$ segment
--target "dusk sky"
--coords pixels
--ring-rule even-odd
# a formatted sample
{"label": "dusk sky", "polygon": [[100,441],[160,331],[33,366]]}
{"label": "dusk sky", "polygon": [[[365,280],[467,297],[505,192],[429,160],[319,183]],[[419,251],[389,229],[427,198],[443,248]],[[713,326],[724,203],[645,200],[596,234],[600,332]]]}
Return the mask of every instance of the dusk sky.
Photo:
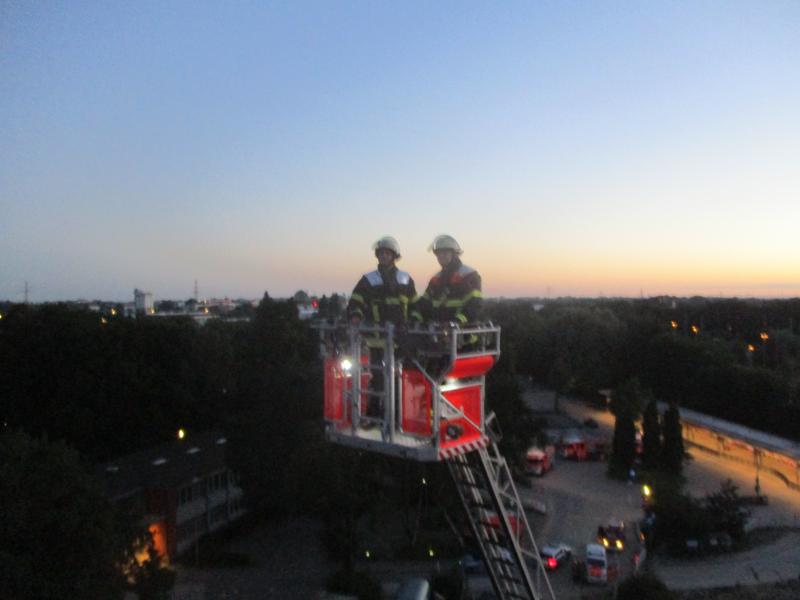
{"label": "dusk sky", "polygon": [[426,248],[437,233],[452,233],[465,249],[463,260],[481,272],[486,296],[706,295],[783,297],[800,296],[800,1],[645,2],[40,2],[0,1],[0,300],[22,301],[27,280],[32,301],[78,299],[132,300],[134,286],[153,292],[156,299],[191,298],[195,278],[203,297],[287,296],[302,288],[312,293],[350,292],[360,274],[375,267],[370,244],[386,233],[398,238],[404,254],[398,266],[411,272],[421,290],[438,265]]}

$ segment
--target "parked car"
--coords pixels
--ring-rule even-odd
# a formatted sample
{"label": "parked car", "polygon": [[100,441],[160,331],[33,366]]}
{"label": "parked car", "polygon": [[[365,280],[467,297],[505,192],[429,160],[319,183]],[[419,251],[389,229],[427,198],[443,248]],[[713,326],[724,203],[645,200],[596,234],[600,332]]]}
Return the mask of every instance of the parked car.
{"label": "parked car", "polygon": [[553,571],[559,568],[560,566],[568,561],[572,555],[573,551],[571,547],[562,543],[561,544],[547,545],[541,548],[540,553],[543,563],[546,569]]}
{"label": "parked car", "polygon": [[611,517],[606,524],[598,527],[598,541],[606,550],[614,552],[623,552],[625,545],[625,529],[623,520]]}

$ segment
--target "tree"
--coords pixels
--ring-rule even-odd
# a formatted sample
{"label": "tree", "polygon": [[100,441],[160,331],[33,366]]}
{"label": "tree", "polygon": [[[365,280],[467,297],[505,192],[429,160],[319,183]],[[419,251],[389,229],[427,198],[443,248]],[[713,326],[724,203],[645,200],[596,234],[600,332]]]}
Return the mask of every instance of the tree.
{"label": "tree", "polygon": [[639,600],[643,599],[654,600],[671,600],[676,597],[658,577],[651,573],[645,572],[632,575],[620,583],[616,597],[617,600]]}
{"label": "tree", "polygon": [[535,432],[532,410],[523,402],[519,383],[517,377],[501,368],[496,368],[488,374],[486,382],[486,415],[494,410],[502,435],[500,449],[511,465],[517,464],[524,459],[525,454],[532,443]]}
{"label": "tree", "polygon": [[609,463],[609,474],[619,477],[627,477],[633,465],[636,452],[635,434],[636,434],[633,416],[628,412],[622,412],[616,416],[615,427],[612,445],[612,451]]}
{"label": "tree", "polygon": [[612,396],[611,409],[616,417],[614,435],[612,445],[612,452],[609,465],[609,474],[619,477],[627,476],[633,465],[636,454],[636,430],[634,422],[640,411],[642,393],[637,379],[632,379],[617,388]]}
{"label": "tree", "polygon": [[103,599],[120,597],[126,584],[118,566],[124,563],[130,541],[122,533],[121,523],[109,502],[103,497],[75,451],[61,443],[50,443],[46,439],[36,440],[23,433],[7,432],[0,434],[0,504],[3,508],[3,517],[0,521],[0,538],[3,542],[0,552],[0,578],[3,582],[3,597],[25,599],[66,598]]}
{"label": "tree", "polygon": [[680,421],[680,416],[677,404],[672,402],[664,415],[663,424],[663,438],[662,459],[660,463],[663,470],[674,475],[681,475],[683,466],[683,461],[685,453],[682,436],[682,427]]}
{"label": "tree", "polygon": [[738,487],[729,479],[721,483],[720,491],[706,496],[705,505],[707,517],[713,529],[727,532],[735,540],[743,539],[745,531],[745,525],[751,513],[746,507],[743,500],[738,493]]}
{"label": "tree", "polygon": [[662,443],[661,440],[661,429],[659,421],[659,415],[655,398],[651,397],[647,405],[643,414],[642,431],[642,458],[645,468],[650,469],[657,469],[661,458]]}

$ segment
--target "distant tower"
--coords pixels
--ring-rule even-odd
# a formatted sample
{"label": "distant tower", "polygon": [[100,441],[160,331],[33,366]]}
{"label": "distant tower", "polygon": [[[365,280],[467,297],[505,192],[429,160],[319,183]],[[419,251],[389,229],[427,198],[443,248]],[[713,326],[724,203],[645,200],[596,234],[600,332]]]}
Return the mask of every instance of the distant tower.
{"label": "distant tower", "polygon": [[135,313],[146,315],[154,314],[155,310],[154,311],[153,293],[136,289],[134,291],[134,297]]}
{"label": "distant tower", "polygon": [[196,278],[194,281],[194,299],[196,303],[198,300],[199,295],[198,290],[198,282]]}

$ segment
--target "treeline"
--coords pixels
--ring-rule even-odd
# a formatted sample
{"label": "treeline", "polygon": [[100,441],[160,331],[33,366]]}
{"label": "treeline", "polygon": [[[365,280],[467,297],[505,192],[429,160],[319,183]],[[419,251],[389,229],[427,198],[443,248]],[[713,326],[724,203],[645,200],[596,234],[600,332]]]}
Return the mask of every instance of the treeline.
{"label": "treeline", "polygon": [[[264,297],[250,322],[211,321],[201,327],[188,318],[104,319],[93,313],[58,305],[8,307],[0,323],[0,411],[4,427],[64,440],[94,460],[103,460],[173,438],[177,429],[199,430],[253,423],[252,414],[286,425],[275,437],[298,435],[293,426],[321,428],[321,388],[315,336],[298,317],[293,303]],[[487,316],[503,327],[502,360],[490,375],[488,401],[500,416],[515,452],[524,444],[530,423],[519,400],[519,374],[561,391],[595,398],[599,389],[616,387],[634,377],[661,399],[792,438],[798,435],[792,424],[800,420],[800,300],[771,301],[650,299],[534,302],[517,300],[487,302]]]}
{"label": "treeline", "polygon": [[530,301],[501,301],[490,304],[488,313],[503,327],[507,350],[506,358],[518,373],[528,375],[560,392],[596,398],[599,389],[613,389],[635,377],[659,399],[798,440],[796,424],[800,418],[800,299],[763,301],[658,298],[642,300],[564,300],[541,303]]}
{"label": "treeline", "polygon": [[[4,428],[21,429],[37,437],[45,434],[51,439],[65,441],[96,462],[124,454],[174,438],[177,428],[198,431],[225,426],[240,415],[291,391],[294,396],[315,393],[305,385],[309,367],[314,361],[313,345],[307,331],[297,323],[296,309],[291,302],[278,302],[265,296],[251,322],[210,321],[203,327],[187,317],[130,319],[106,316],[57,304],[34,307],[14,305],[0,321],[0,405]],[[312,407],[316,400],[311,396],[302,403]]]}

